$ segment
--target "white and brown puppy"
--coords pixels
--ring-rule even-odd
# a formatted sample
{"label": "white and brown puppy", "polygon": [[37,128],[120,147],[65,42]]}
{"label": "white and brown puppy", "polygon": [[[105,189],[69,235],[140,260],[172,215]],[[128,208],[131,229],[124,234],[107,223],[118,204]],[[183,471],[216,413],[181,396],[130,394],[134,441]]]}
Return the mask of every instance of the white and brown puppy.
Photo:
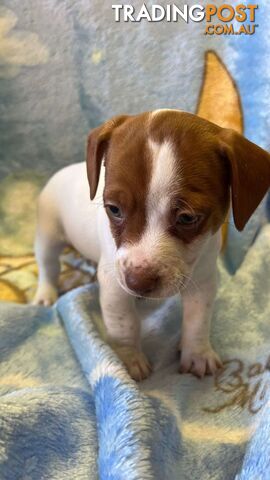
{"label": "white and brown puppy", "polygon": [[[216,292],[217,280],[216,260],[221,246],[221,228],[229,208],[231,191],[233,213],[236,229],[242,230],[270,186],[270,157],[268,153],[233,131],[221,128],[192,114],[171,110],[161,110],[133,116],[118,116],[92,131],[88,138],[87,161],[88,184],[84,163],[71,165],[56,173],[42,191],[39,202],[39,217],[36,244],[36,255],[39,267],[39,284],[34,303],[48,305],[57,299],[57,280],[59,272],[59,254],[65,244],[71,244],[84,256],[98,263],[98,278],[100,286],[100,303],[109,341],[125,364],[131,376],[139,381],[150,374],[150,365],[140,346],[140,323],[136,313],[134,297],[160,298],[182,293],[183,317],[180,348],[181,352],[180,372],[190,372],[200,376],[214,372],[222,364],[210,344],[209,335],[211,315]],[[89,183],[91,196],[89,200]]]}

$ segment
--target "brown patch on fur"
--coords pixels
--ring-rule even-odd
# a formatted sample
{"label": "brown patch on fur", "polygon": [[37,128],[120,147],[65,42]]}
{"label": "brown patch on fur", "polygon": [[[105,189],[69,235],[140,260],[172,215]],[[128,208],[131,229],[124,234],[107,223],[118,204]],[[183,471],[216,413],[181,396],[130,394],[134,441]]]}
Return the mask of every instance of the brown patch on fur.
{"label": "brown patch on fur", "polygon": [[146,221],[146,199],[151,175],[152,163],[151,155],[148,145],[147,127],[149,114],[146,113],[129,119],[116,130],[112,136],[106,159],[106,166],[104,198],[104,203],[115,202],[120,205],[124,215],[129,219],[121,224],[111,221],[111,229],[118,247],[124,242],[137,242],[145,229]]}
{"label": "brown patch on fur", "polygon": [[[171,142],[176,160],[176,177],[179,176],[179,189],[175,187],[172,194],[185,210],[203,215],[203,220],[193,228],[176,228],[168,214],[168,231],[185,243],[190,243],[197,237],[207,232],[215,233],[225,220],[229,205],[229,187],[232,185],[233,210],[236,227],[242,229],[270,186],[270,155],[235,132],[222,128],[195,115],[178,111],[162,111],[153,116],[148,113],[130,117],[118,116],[97,129],[89,136],[88,149],[88,175],[92,191],[96,190],[102,157],[105,155],[106,177],[104,196],[104,203],[113,203],[121,208],[124,218],[122,222],[110,218],[111,229],[118,248],[124,242],[134,243],[139,240],[146,226],[146,200],[152,172],[152,156],[148,144],[149,138],[160,145],[166,140]],[[256,175],[253,174],[256,163]]]}
{"label": "brown patch on fur", "polygon": [[86,160],[87,166],[87,173],[90,189],[90,197],[92,201],[95,197],[98,185],[102,161],[103,158],[108,148],[111,137],[116,128],[127,119],[130,117],[124,115],[120,115],[113,118],[102,125],[92,130],[91,131],[88,137],[87,142]]}
{"label": "brown patch on fur", "polygon": [[[191,114],[175,112],[169,112],[163,111],[153,118],[150,129],[150,136],[156,142],[161,143],[167,139],[172,141],[176,161],[178,166],[179,184],[178,200],[183,209],[193,211],[197,214],[202,214],[204,218],[200,224],[188,229],[176,227],[169,229],[186,243],[190,243],[197,236],[204,233],[208,230],[215,233],[224,221],[229,205],[229,173],[228,166],[225,161],[221,159],[218,149],[217,135],[220,129],[215,125]],[[173,193],[177,197],[176,192]]]}
{"label": "brown patch on fur", "polygon": [[267,192],[270,187],[270,157],[269,153],[243,137],[233,130],[229,129],[223,129],[219,136],[220,144],[220,148],[223,154],[230,166],[231,177],[232,203],[234,220],[237,230],[242,231],[251,216]]}

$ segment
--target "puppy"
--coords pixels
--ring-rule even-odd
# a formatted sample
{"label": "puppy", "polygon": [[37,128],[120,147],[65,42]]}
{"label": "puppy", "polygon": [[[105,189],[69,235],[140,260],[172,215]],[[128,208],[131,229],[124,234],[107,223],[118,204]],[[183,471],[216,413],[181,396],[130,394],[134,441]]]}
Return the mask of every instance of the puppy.
{"label": "puppy", "polygon": [[140,325],[135,306],[135,297],[160,298],[181,293],[183,309],[180,346],[180,372],[190,372],[200,377],[215,372],[222,364],[211,345],[209,338],[210,321],[217,287],[217,273],[216,262],[221,246],[221,228],[229,208],[231,195],[234,220],[237,229],[241,231],[270,187],[270,157],[268,153],[232,130],[224,129],[194,115],[175,110],[159,110],[133,116],[119,115],[89,133],[87,151],[87,176],[84,162],[68,166],[54,175],[41,193],[38,208],[38,224],[35,249],[39,270],[39,282],[34,304],[51,305],[57,299],[57,281],[59,273],[59,254],[65,245],[70,244],[84,256],[98,263],[98,277],[100,288],[100,303],[109,341],[135,380],[142,380],[149,375],[151,367],[140,346]]}

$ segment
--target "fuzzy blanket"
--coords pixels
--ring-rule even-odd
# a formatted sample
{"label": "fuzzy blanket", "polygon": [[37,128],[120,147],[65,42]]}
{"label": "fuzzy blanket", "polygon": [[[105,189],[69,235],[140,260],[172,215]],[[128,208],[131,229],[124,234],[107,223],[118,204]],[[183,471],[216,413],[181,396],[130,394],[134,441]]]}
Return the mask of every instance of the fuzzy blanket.
{"label": "fuzzy blanket", "polygon": [[79,288],[63,296],[54,309],[2,303],[0,313],[0,392],[0,480],[70,479],[133,480],[168,479],[241,480],[270,479],[269,442],[269,399],[270,361],[269,352],[270,330],[269,322],[270,308],[270,224],[265,224],[235,275],[231,275],[220,260],[221,283],[216,303],[212,331],[214,344],[224,360],[224,369],[214,378],[209,376],[202,380],[189,375],[178,375],[177,370],[178,360],[176,347],[179,335],[180,304],[176,297],[155,305],[140,300],[138,307],[143,317],[144,348],[153,364],[154,372],[151,377],[139,385],[132,381],[114,353],[102,340],[103,328],[98,301],[98,288],[95,284]]}
{"label": "fuzzy blanket", "polygon": [[[33,254],[36,201],[37,195],[48,176],[59,168],[84,158],[85,142],[88,131],[113,115],[162,108],[178,108],[195,113],[225,127],[233,128],[264,148],[269,148],[269,76],[270,68],[269,1],[260,0],[256,16],[257,32],[251,36],[204,36],[205,23],[122,23],[114,22],[110,3],[97,0],[72,2],[52,0],[3,0],[0,9],[1,64],[0,69],[0,141],[0,299],[10,303],[0,303],[0,480],[94,480],[166,480],[270,480],[269,356],[270,226],[259,227],[265,222],[264,204],[256,213],[241,236],[230,223],[224,261],[220,262],[221,280],[213,323],[213,343],[225,361],[224,368],[216,377],[199,380],[189,375],[178,375],[176,346],[180,329],[180,306],[175,298],[153,308],[140,302],[141,313],[144,317],[144,347],[154,365],[154,374],[139,386],[131,381],[121,363],[102,339],[103,328],[98,303],[98,286],[89,284],[94,278],[94,268],[74,253],[67,253],[62,259],[60,291],[65,294],[53,309],[24,306],[33,296],[37,281],[37,269]],[[270,220],[270,199],[268,195],[268,220]],[[133,0],[138,9],[142,1]],[[223,5],[223,0],[216,0],[215,5]]]}

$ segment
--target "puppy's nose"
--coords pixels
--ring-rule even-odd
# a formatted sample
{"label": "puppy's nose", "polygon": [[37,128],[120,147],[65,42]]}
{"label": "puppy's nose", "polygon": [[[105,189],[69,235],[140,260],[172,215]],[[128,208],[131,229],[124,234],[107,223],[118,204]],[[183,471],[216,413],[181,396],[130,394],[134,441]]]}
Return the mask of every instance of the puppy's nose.
{"label": "puppy's nose", "polygon": [[157,288],[160,278],[158,274],[152,270],[143,268],[143,269],[138,268],[134,269],[127,270],[125,274],[125,279],[127,287],[139,295],[143,296],[149,294]]}

